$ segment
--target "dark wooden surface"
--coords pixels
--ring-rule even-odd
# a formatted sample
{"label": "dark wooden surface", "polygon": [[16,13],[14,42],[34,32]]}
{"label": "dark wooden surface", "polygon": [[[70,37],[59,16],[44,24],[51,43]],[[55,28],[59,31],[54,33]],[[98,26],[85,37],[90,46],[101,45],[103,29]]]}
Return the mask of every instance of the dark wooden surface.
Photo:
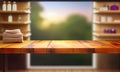
{"label": "dark wooden surface", "polygon": [[[49,69],[45,69],[37,70],[39,69],[36,69],[32,70],[11,70],[7,72],[120,72],[120,70],[103,70],[89,69],[53,69],[55,70]],[[0,72],[2,72],[1,70]]]}
{"label": "dark wooden surface", "polygon": [[37,54],[81,54],[96,53],[103,53],[107,54],[112,53],[120,53],[120,42],[119,40],[115,41],[107,41],[103,40],[103,41],[98,40],[100,41],[94,40],[26,40],[28,41],[24,41],[23,43],[2,43],[4,42],[0,41],[0,54],[24,54],[28,53]]}
{"label": "dark wooden surface", "polygon": [[[9,54],[8,56],[7,54],[7,59],[8,63],[7,61],[8,65],[8,69],[11,70],[17,70],[26,69],[26,55],[24,54]],[[0,57],[0,69],[1,71],[3,62],[2,59],[3,61],[3,56],[1,54]]]}

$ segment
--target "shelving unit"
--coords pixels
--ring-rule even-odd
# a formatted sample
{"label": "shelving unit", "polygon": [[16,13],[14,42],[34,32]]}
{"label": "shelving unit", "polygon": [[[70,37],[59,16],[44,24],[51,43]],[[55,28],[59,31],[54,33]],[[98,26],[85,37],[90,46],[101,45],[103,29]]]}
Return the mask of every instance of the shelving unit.
{"label": "shelving unit", "polygon": [[[120,39],[120,2],[94,2],[93,5],[93,40],[119,40]],[[101,10],[99,9],[105,5],[108,5],[109,7],[113,5],[114,5],[114,4],[118,6],[119,8],[119,10],[109,10],[111,9],[107,10]],[[110,29],[115,29],[117,33],[104,33],[104,29],[107,29],[105,28]],[[101,22],[100,19],[101,16],[104,16],[106,20],[105,22]],[[107,19],[109,16],[112,17],[112,21],[111,22],[107,22]],[[119,20],[118,22],[115,22],[115,20]]]}
{"label": "shelving unit", "polygon": [[[16,2],[17,6],[17,11],[2,11],[2,6],[3,2],[1,0],[0,5],[0,41],[2,38],[2,34],[5,30],[10,29],[10,30],[13,29],[20,29],[23,34],[24,41],[25,40],[31,39],[30,38],[31,34],[30,30],[31,32],[30,27],[30,22],[31,24],[30,17],[30,12],[31,14],[30,7],[30,2]],[[12,22],[8,22],[8,18],[9,14],[11,14],[13,18],[13,21]],[[21,20],[19,22],[18,19],[19,14],[21,16]],[[7,0],[6,3],[8,3]]]}

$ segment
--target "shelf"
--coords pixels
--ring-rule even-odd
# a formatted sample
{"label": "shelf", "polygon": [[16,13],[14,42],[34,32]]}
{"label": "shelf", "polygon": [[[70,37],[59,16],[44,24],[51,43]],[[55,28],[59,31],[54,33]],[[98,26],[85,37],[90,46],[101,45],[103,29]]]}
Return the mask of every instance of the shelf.
{"label": "shelf", "polygon": [[30,21],[22,22],[15,21],[13,22],[2,21],[1,23],[0,21],[0,24],[5,25],[3,24],[7,25],[9,24],[10,25],[14,25],[12,24],[17,25],[23,24],[22,25],[26,24],[30,24],[31,22]]}
{"label": "shelf", "polygon": [[120,10],[112,11],[114,10],[109,10],[107,11],[94,11],[94,13],[120,13]]}
{"label": "shelf", "polygon": [[94,36],[103,37],[120,37],[120,33],[113,34],[109,34],[99,33],[93,33]]}
{"label": "shelf", "polygon": [[94,22],[94,24],[102,24],[106,25],[108,24],[117,25],[115,24],[120,25],[120,22]]}
{"label": "shelf", "polygon": [[31,13],[30,10],[25,10],[13,11],[1,11],[0,9],[0,13]]}
{"label": "shelf", "polygon": [[[31,12],[30,8],[31,10],[30,2],[16,2],[17,4],[17,11],[12,11],[14,10],[10,11],[3,11],[2,8],[0,10],[0,40],[3,40],[1,39],[2,37],[2,33],[6,30],[20,29],[23,34],[23,39],[25,40],[29,40],[29,39],[31,35],[31,34],[30,30],[31,32],[30,27],[31,22],[30,18],[31,14],[30,16]],[[9,13],[10,14],[11,14],[13,18],[13,21],[12,22],[8,22]],[[2,3],[0,6],[0,7],[2,7]],[[2,0],[1,3],[3,2]],[[19,16],[20,14],[20,19]],[[19,21],[18,20],[19,17]]]}

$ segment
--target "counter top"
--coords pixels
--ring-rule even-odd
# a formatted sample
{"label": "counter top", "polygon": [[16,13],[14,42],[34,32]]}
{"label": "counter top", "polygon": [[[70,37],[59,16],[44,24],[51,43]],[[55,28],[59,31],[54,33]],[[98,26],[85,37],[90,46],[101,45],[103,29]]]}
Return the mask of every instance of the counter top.
{"label": "counter top", "polygon": [[120,40],[114,40],[110,41],[112,40],[107,41],[103,40],[26,40],[28,41],[24,41],[23,43],[2,43],[4,42],[0,41],[0,54],[24,54],[28,53],[37,54],[84,54],[99,53],[109,54],[110,53],[120,53]]}

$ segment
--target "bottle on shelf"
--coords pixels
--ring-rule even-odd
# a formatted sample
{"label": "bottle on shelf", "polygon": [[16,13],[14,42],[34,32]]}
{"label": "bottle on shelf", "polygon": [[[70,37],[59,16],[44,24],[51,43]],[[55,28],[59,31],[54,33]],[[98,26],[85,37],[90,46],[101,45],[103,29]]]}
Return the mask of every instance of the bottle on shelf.
{"label": "bottle on shelf", "polygon": [[104,30],[104,33],[108,33],[108,29],[106,27]]}
{"label": "bottle on shelf", "polygon": [[7,6],[7,11],[11,11],[11,2],[9,0]]}
{"label": "bottle on shelf", "polygon": [[112,22],[112,17],[110,16],[107,17],[107,22]]}
{"label": "bottle on shelf", "polygon": [[22,16],[18,15],[18,22],[20,22],[22,18],[20,17]]}
{"label": "bottle on shelf", "polygon": [[98,16],[98,17],[97,21],[100,22],[101,22],[101,16]]}
{"label": "bottle on shelf", "polygon": [[8,17],[8,22],[12,22],[13,20],[11,13]]}
{"label": "bottle on shelf", "polygon": [[6,11],[6,1],[3,1],[2,8],[3,11]]}
{"label": "bottle on shelf", "polygon": [[101,22],[106,22],[106,17],[105,16],[101,16]]}
{"label": "bottle on shelf", "polygon": [[110,33],[110,29],[106,28],[104,29],[104,33]]}
{"label": "bottle on shelf", "polygon": [[104,10],[107,11],[108,9],[108,7],[105,3],[104,8]]}
{"label": "bottle on shelf", "polygon": [[17,11],[17,5],[15,1],[14,1],[12,6],[12,10],[15,11]]}
{"label": "bottle on shelf", "polygon": [[111,34],[115,34],[116,33],[116,29],[111,29],[105,28],[104,31],[104,33]]}
{"label": "bottle on shelf", "polygon": [[107,4],[107,9],[110,10],[110,6],[108,5]]}
{"label": "bottle on shelf", "polygon": [[116,29],[111,29],[111,33],[115,34],[116,33]]}
{"label": "bottle on shelf", "polygon": [[109,10],[108,5],[104,4],[103,7],[100,8],[101,11],[105,11]]}

